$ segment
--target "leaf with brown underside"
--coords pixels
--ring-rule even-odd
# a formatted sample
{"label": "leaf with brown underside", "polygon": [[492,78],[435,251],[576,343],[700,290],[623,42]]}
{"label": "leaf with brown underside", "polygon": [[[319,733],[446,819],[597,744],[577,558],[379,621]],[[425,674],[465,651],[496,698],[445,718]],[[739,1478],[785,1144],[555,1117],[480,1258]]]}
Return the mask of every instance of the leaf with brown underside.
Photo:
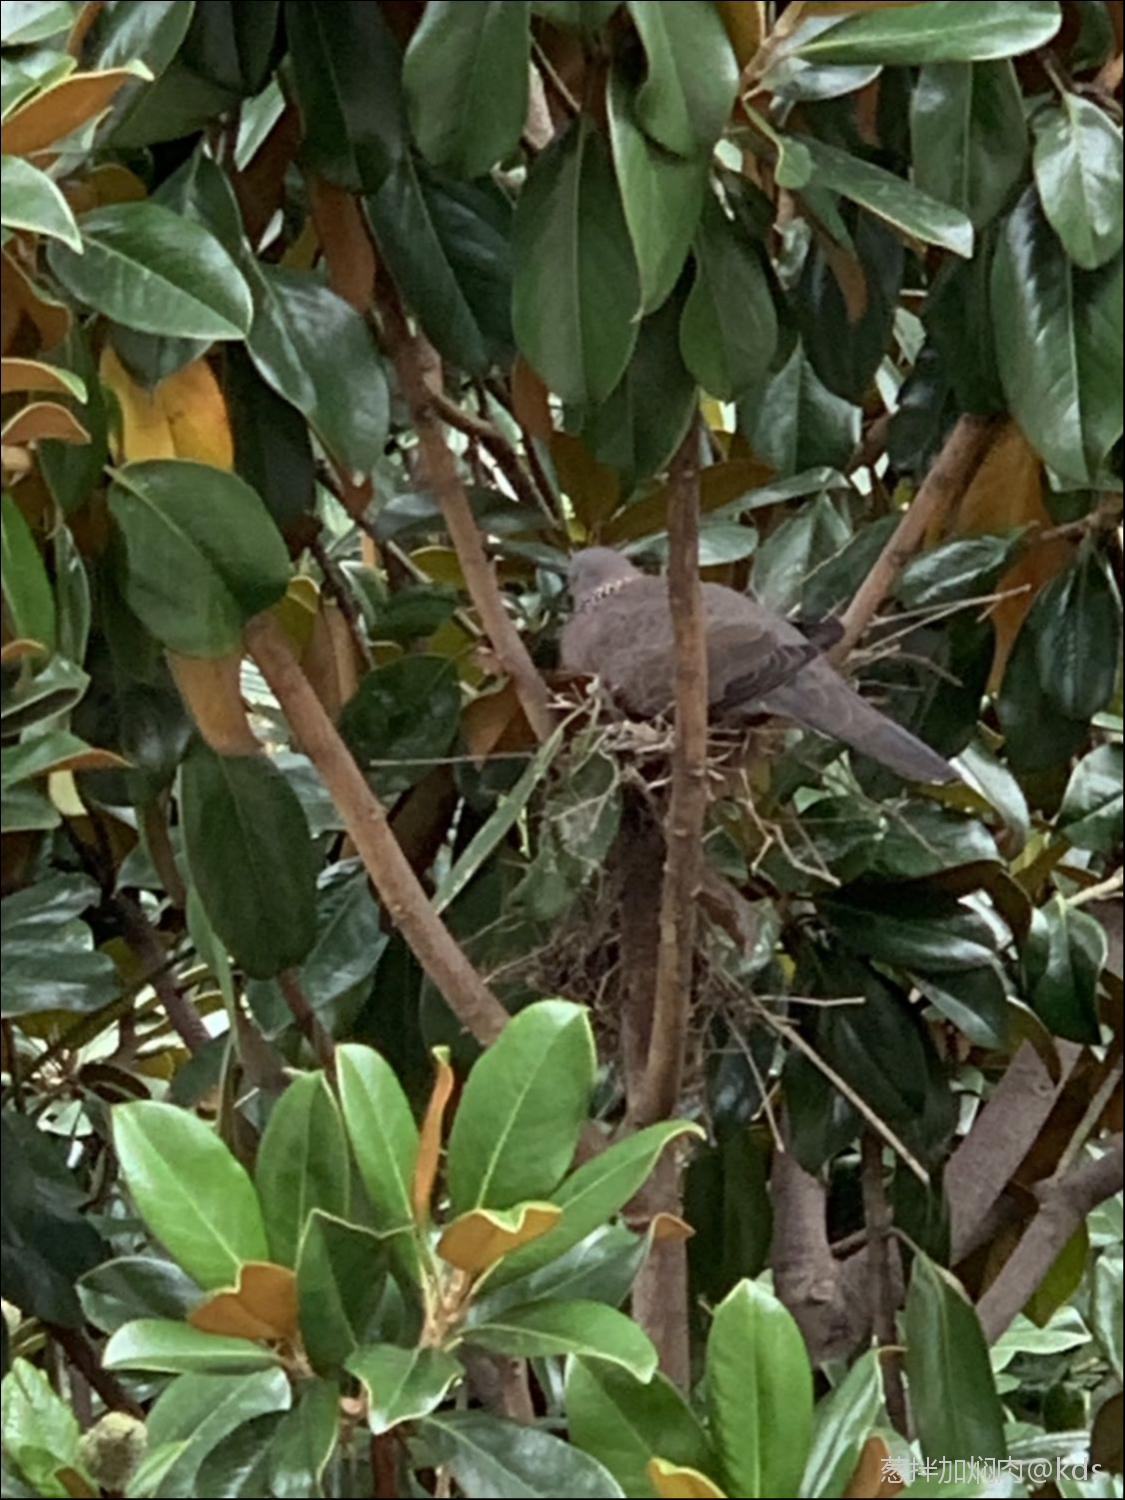
{"label": "leaf with brown underside", "polygon": [[647,1476],[657,1494],[664,1500],[723,1500],[724,1492],[711,1480],[699,1471],[692,1468],[674,1464],[660,1457],[654,1457],[646,1467]]}
{"label": "leaf with brown underside", "polygon": [[181,696],[198,730],[208,745],[220,755],[257,755],[262,748],[249,723],[241,692],[240,675],[242,652],[236,651],[224,656],[212,658],[190,657],[171,652],[166,653],[169,666]]}
{"label": "leaf with brown underside", "polygon": [[268,1262],[247,1262],[241,1268],[237,1287],[214,1294],[190,1313],[186,1321],[203,1332],[267,1340],[288,1340],[295,1336],[298,1325],[298,1311],[296,1277],[291,1269]]}
{"label": "leaf with brown underside", "polygon": [[22,408],[0,430],[0,441],[9,446],[17,446],[47,439],[52,439],[75,445],[90,443],[90,435],[69,409],[52,402],[33,402]]}
{"label": "leaf with brown underside", "polygon": [[118,91],[125,83],[145,76],[135,66],[90,73],[75,73],[38,95],[13,113],[0,128],[0,145],[5,154],[24,156],[39,152],[72,132],[107,109]]}
{"label": "leaf with brown underside", "polygon": [[233,443],[226,403],[214,373],[205,359],[197,359],[158,384],[151,392],[134,381],[108,343],[100,360],[99,375],[117,397],[122,419],[121,457],[130,462],[156,458],[177,458],[194,460],[225,470],[233,470]]}
{"label": "leaf with brown underside", "polygon": [[24,316],[33,325],[43,350],[51,348],[63,340],[69,332],[72,320],[69,309],[34,285],[23,270],[7,252],[3,251],[0,255],[0,345],[4,352],[10,347]]}
{"label": "leaf with brown underside", "polygon": [[880,1500],[898,1494],[904,1487],[903,1481],[886,1477],[884,1465],[891,1455],[884,1438],[873,1434],[866,1440],[855,1470],[844,1492],[845,1500]]}
{"label": "leaf with brown underside", "polygon": [[359,312],[365,313],[371,304],[376,276],[376,260],[363,214],[355,197],[343,189],[309,173],[308,180],[313,221],[328,269],[329,287]]}
{"label": "leaf with brown underside", "polygon": [[433,1188],[436,1180],[440,1156],[444,1114],[454,1087],[455,1076],[449,1061],[449,1048],[435,1046],[433,1053],[436,1069],[436,1075],[419,1136],[419,1145],[411,1191],[412,1206],[415,1222],[421,1225],[428,1221]]}
{"label": "leaf with brown underside", "polygon": [[556,1205],[544,1202],[527,1202],[506,1210],[473,1209],[457,1218],[446,1228],[437,1245],[438,1254],[449,1263],[464,1271],[474,1274],[484,1271],[504,1257],[548,1232],[561,1218],[563,1210]]}

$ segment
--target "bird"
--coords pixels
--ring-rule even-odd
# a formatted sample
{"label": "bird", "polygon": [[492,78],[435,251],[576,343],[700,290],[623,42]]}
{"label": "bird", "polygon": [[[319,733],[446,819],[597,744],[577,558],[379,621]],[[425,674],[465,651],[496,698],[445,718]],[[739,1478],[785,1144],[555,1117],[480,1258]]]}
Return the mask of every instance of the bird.
{"label": "bird", "polygon": [[[707,581],[701,585],[706,622],[709,712],[713,722],[732,725],[759,717],[780,717],[821,733],[867,755],[909,782],[951,782],[961,778],[947,760],[861,697],[822,655],[826,632],[803,633],[799,627],[747,595]],[[675,671],[673,621],[666,580],[645,574],[616,549],[595,545],[574,554],[567,577],[572,610],[560,636],[560,664],[565,671],[598,677],[628,715],[656,719],[673,708]]]}

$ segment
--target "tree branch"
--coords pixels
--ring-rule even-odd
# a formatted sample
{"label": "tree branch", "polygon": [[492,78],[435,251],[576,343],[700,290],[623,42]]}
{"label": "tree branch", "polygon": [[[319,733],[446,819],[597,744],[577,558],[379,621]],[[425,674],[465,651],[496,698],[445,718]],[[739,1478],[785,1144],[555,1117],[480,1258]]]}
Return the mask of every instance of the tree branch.
{"label": "tree branch", "polygon": [[410,409],[428,482],[437,497],[471,597],[499,663],[512,682],[531,727],[540,741],[548,739],[554,728],[547,688],[509,614],[484,549],[454,456],[445,439],[438,407],[441,400],[428,385],[419,342],[411,333],[401,303],[385,277],[380,279],[377,301],[383,320],[384,331],[404,397]]}
{"label": "tree branch", "polygon": [[1122,1189],[1123,1137],[1119,1132],[1108,1141],[1108,1149],[1096,1159],[1088,1158],[1035,1190],[1040,1206],[1015,1249],[976,1306],[987,1342],[991,1344],[1003,1333],[1041,1283],[1069,1239],[1098,1204]]}
{"label": "tree branch", "polygon": [[648,1061],[638,1098],[630,1102],[630,1120],[638,1128],[673,1114],[678,1104],[685,1056],[694,965],[697,900],[703,869],[702,838],[707,802],[706,768],[708,720],[706,633],[698,561],[699,505],[698,418],[675,456],[669,474],[669,597],[674,623],[676,703],[671,792],[665,826],[666,854],[661,898],[659,946]]}
{"label": "tree branch", "polygon": [[842,662],[857,644],[894,585],[903,566],[917,550],[930,527],[948,517],[983,458],[993,434],[989,420],[964,414],[957,422],[914,499],[843,615],[843,635],[828,654],[833,661]]}
{"label": "tree branch", "polygon": [[909,1438],[908,1420],[902,1363],[895,1322],[901,1288],[901,1275],[896,1279],[892,1277],[891,1257],[898,1254],[898,1247],[892,1237],[893,1220],[883,1175],[882,1141],[869,1129],[862,1139],[862,1191],[867,1238],[867,1262],[872,1316],[876,1342],[881,1351],[887,1409],[892,1424],[903,1437]]}
{"label": "tree branch", "polygon": [[182,994],[169,969],[165,950],[156,932],[140,905],[129,896],[118,894],[112,899],[121,918],[125,939],[150,972],[151,983],[172,1027],[191,1053],[197,1054],[210,1042],[211,1036],[194,1005]]}
{"label": "tree branch", "polygon": [[393,835],[384,807],[374,794],[300,668],[277,621],[268,612],[253,619],[245,629],[248,648],[308,756],[312,760],[343,819],[386,912],[462,1024],[482,1043],[494,1041],[509,1017],[505,1009],[485,983],[433,909],[422,886]]}

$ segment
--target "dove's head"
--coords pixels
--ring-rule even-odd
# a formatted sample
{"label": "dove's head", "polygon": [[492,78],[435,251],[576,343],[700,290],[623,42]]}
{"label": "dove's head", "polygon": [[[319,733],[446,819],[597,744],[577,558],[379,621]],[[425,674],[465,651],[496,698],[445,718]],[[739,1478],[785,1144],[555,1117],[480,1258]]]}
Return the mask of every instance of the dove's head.
{"label": "dove's head", "polygon": [[639,575],[639,570],[621,553],[609,547],[591,547],[577,552],[571,560],[568,573],[568,584],[572,600],[576,606],[603,588],[625,582]]}

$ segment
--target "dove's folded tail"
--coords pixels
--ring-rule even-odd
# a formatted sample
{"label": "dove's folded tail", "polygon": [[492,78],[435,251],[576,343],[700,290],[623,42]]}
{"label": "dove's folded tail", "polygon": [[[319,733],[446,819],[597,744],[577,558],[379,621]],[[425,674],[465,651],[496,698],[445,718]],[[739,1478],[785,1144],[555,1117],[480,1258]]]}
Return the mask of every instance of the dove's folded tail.
{"label": "dove's folded tail", "polygon": [[769,712],[783,715],[862,752],[905,779],[920,782],[947,782],[960,780],[959,774],[949,762],[896,722],[885,716],[856,693],[825,661],[810,662],[791,682],[767,695],[762,706]]}

